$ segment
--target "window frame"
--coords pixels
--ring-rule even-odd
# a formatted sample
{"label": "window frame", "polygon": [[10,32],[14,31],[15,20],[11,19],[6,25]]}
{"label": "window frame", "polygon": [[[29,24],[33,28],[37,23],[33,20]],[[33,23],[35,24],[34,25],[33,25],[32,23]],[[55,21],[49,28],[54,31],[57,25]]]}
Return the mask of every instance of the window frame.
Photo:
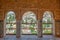
{"label": "window frame", "polygon": [[[10,25],[10,24],[13,24],[16,25],[16,18],[15,18],[15,13],[13,11],[9,11],[6,16],[6,27],[9,24]],[[13,14],[13,16],[15,19],[13,19],[15,22],[13,23],[13,22],[11,22],[12,21],[7,19],[8,16]],[[12,27],[12,28],[5,28],[6,29],[6,32],[7,32],[8,29],[10,29],[10,30],[15,30],[16,31],[16,28],[14,28]],[[16,35],[16,33],[6,33],[6,35]],[[7,22],[7,20],[10,21],[10,22]],[[12,12],[12,13],[11,12]],[[10,14],[11,13],[11,14]]]}

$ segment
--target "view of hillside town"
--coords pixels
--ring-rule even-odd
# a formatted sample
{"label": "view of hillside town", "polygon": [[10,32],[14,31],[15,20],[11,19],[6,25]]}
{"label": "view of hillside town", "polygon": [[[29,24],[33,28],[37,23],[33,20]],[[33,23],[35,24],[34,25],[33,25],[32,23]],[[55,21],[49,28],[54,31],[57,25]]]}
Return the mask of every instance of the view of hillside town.
{"label": "view of hillside town", "polygon": [[[24,34],[37,34],[38,33],[37,29],[38,29],[37,21],[38,21],[35,14],[32,12],[26,12],[23,16],[21,22],[21,33]],[[16,20],[14,12],[9,12],[6,17],[6,34],[16,34],[16,26],[17,28],[16,24]],[[51,34],[52,32],[52,18],[50,14],[46,13],[43,15],[42,24],[43,34]]]}

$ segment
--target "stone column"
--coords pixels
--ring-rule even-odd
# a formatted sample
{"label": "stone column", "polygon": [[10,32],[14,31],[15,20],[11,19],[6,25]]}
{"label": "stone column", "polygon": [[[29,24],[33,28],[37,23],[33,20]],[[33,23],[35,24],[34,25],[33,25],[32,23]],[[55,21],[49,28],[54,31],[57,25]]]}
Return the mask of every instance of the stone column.
{"label": "stone column", "polygon": [[4,38],[6,35],[6,18],[4,21]]}
{"label": "stone column", "polygon": [[42,37],[42,21],[38,20],[38,37]]}
{"label": "stone column", "polygon": [[52,25],[53,29],[53,36],[55,36],[55,20],[53,20],[53,27]]}
{"label": "stone column", "polygon": [[21,34],[20,36],[20,28],[21,24],[20,26],[20,20],[17,20],[16,23],[16,37],[19,38],[20,38]]}

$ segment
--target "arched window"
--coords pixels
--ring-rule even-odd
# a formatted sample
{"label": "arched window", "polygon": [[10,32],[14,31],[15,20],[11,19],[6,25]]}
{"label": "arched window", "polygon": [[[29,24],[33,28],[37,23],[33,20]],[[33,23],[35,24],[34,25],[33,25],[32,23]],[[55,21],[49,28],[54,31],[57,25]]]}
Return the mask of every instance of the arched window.
{"label": "arched window", "polygon": [[6,19],[6,34],[16,34],[16,24],[15,13],[13,11],[9,11],[7,14]]}
{"label": "arched window", "polygon": [[52,34],[52,33],[53,29],[52,31],[53,26],[52,28],[53,24],[53,17],[52,12],[48,11],[45,11],[43,17],[42,22],[43,30],[43,34]]}
{"label": "arched window", "polygon": [[22,22],[21,27],[22,25],[21,30],[22,28],[22,34],[37,34],[37,23],[36,25],[37,21],[36,16],[33,12],[30,11],[25,13],[24,14],[22,18]]}

